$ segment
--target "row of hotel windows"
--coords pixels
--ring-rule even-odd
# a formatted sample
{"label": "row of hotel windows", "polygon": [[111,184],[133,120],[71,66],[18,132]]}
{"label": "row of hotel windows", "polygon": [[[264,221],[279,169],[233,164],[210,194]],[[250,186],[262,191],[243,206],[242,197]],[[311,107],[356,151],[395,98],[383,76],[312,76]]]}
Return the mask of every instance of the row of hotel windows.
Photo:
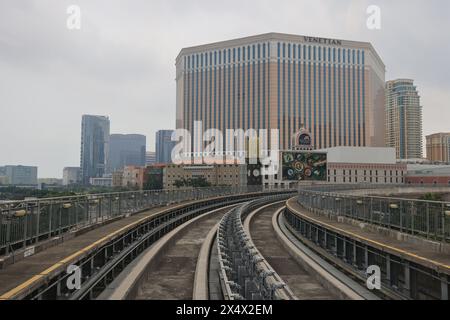
{"label": "row of hotel windows", "polygon": [[[344,177],[345,175],[346,177],[346,173],[351,176],[354,171],[355,176],[356,175],[358,175],[358,171],[357,169],[353,170],[349,169],[348,171],[344,169],[342,172]],[[375,175],[378,176],[379,171],[383,171],[383,170],[363,170],[363,175],[366,176],[368,171],[370,176],[372,176],[374,171],[375,173]],[[393,176],[394,170],[384,170],[384,174],[384,176],[388,176],[388,171],[390,176]],[[401,175],[404,175],[404,171],[395,170],[395,176]],[[337,171],[335,168],[333,171],[334,175],[337,175]],[[328,175],[330,175],[330,169],[328,169]]]}
{"label": "row of hotel windows", "polygon": [[[304,60],[320,62],[339,63],[344,63],[356,65],[365,65],[365,51],[360,49],[333,48],[329,47],[284,43],[277,42],[277,48],[278,58],[285,58],[297,60]],[[184,71],[191,71],[199,68],[220,66],[222,65],[240,62],[248,62],[257,59],[265,59],[270,57],[270,43],[261,43],[247,46],[218,50],[212,52],[195,54],[184,57]]]}
{"label": "row of hotel windows", "polygon": [[326,62],[355,64],[360,65],[360,64],[365,65],[365,54],[364,50],[356,49],[335,48],[314,46],[308,45],[309,46],[296,45],[292,45],[292,51],[289,43],[286,47],[286,43],[277,43],[278,58],[288,58],[309,60]]}
{"label": "row of hotel windows", "polygon": [[[357,178],[359,177],[355,176],[353,180],[351,176],[347,178],[345,177],[342,178],[342,182],[350,182],[348,183],[356,182],[354,183],[362,182],[379,183],[383,181],[383,179],[378,177],[364,177],[363,179],[359,179]],[[396,177],[395,180],[391,176],[390,178],[384,177],[384,183],[394,183],[404,183],[404,178],[402,177],[403,178]],[[336,176],[333,177],[333,182],[338,182]],[[331,182],[331,177],[328,177],[328,182]]]}
{"label": "row of hotel windows", "polygon": [[[265,58],[270,57],[270,45],[265,43],[261,44],[263,45],[259,44],[240,48],[227,49],[206,53],[202,53],[184,57],[184,70],[192,70],[204,67],[217,66],[239,62],[245,62],[257,59]],[[242,50],[242,57],[241,54],[241,48]]]}
{"label": "row of hotel windows", "polygon": [[[204,120],[206,126],[223,130],[227,128],[240,128],[242,123],[242,128],[249,129],[252,123],[255,129],[259,129],[265,127],[266,119],[266,105],[268,104],[266,92],[266,87],[268,87],[269,79],[265,76],[268,72],[268,64],[265,62],[253,66],[252,71],[250,67],[243,66],[241,75],[241,66],[236,66],[230,67],[225,70],[216,70],[212,73],[197,72],[191,76],[184,75],[185,86],[184,99],[184,127],[192,131],[195,120]],[[198,141],[193,140],[195,150],[198,150]],[[244,92],[241,92],[235,88],[241,88],[241,82]],[[240,106],[241,94],[243,101],[242,106]],[[234,95],[230,92],[232,87]],[[232,111],[234,116],[230,117]],[[227,146],[227,139],[224,145]],[[243,109],[246,105],[247,110]],[[246,93],[252,92],[252,95]]]}
{"label": "row of hotel windows", "polygon": [[[395,173],[395,177],[392,172],[394,171],[390,170],[390,175],[388,175],[386,169],[384,172],[384,177],[387,183],[387,178],[389,177],[391,182],[392,182],[394,177],[396,178],[397,183],[398,182],[400,178],[403,183],[403,176],[404,172],[396,170]],[[343,175],[340,177],[343,177],[344,182],[348,179],[349,182],[351,182],[353,176],[357,182],[358,178],[358,170],[354,170],[355,174],[356,175],[352,176],[352,170],[349,170],[349,174],[347,177],[346,173],[346,170],[343,170]],[[364,170],[364,181],[366,181],[366,178],[371,178],[370,182],[372,182],[372,177],[376,178],[376,182],[378,182],[378,170],[375,170],[376,173],[375,176],[372,176],[373,171],[371,170],[370,169],[370,174],[368,177],[367,174],[368,170]],[[338,177],[337,170],[334,170],[333,174],[334,178]],[[328,181],[330,181],[331,172],[328,169]],[[275,173],[274,180],[278,180],[279,175]],[[265,175],[263,180],[269,180],[269,175]]]}
{"label": "row of hotel windows", "polygon": [[[364,68],[353,66],[342,70],[342,82],[341,80],[341,68],[331,67],[327,78],[326,73],[322,74],[320,65],[309,63],[302,68],[298,70],[298,82],[293,68],[294,82],[294,106],[295,102],[296,81],[298,86],[298,93],[303,92],[303,106],[308,106],[308,115],[307,108],[303,107],[303,122],[312,133],[314,137],[320,137],[314,140],[314,147],[318,148],[342,145],[349,139],[349,145],[356,146],[365,146],[366,136],[365,109],[365,77]],[[284,118],[278,117],[278,128],[283,128],[286,137],[286,128],[290,132],[290,121],[285,120],[291,118],[291,63],[288,62],[287,76],[285,67],[286,62],[279,59],[277,68],[278,114]],[[333,117],[334,128],[337,128],[338,114],[340,124],[340,110],[343,105],[343,128],[334,134],[334,142],[332,142],[332,129],[324,127],[322,131],[321,120],[325,123]],[[294,107],[293,112],[294,119],[301,117],[300,110],[297,117]],[[287,100],[288,112],[286,112],[286,86],[287,88]],[[322,147],[322,133],[324,137],[324,144]],[[298,104],[302,103],[299,95]],[[328,92],[325,88],[328,81]],[[341,102],[341,87],[343,94]],[[280,145],[287,146],[280,141]],[[327,96],[328,98],[328,111],[327,108]],[[306,80],[308,74],[308,83]],[[352,118],[349,117],[352,112]]]}
{"label": "row of hotel windows", "polygon": [[[348,145],[365,146],[366,137],[365,110],[365,78],[364,69],[359,67],[342,71],[343,81],[338,81],[341,77],[341,70],[334,68],[329,70],[328,78],[319,66],[309,64],[301,68],[292,67],[291,63],[281,65],[279,60],[278,65],[278,115],[278,126],[283,132],[283,137],[287,137],[298,128],[291,128],[291,118],[298,119],[313,131],[313,136],[321,137],[324,132],[324,145],[319,138],[316,147],[327,147],[337,145],[347,145],[347,140],[353,137],[353,141],[349,140]],[[256,65],[251,69],[244,66],[241,80],[240,67],[217,72],[210,74],[197,73],[193,76],[185,76],[185,98],[184,102],[185,128],[193,128],[193,120],[199,120],[209,116],[208,127],[221,128],[241,127],[250,128],[251,118],[254,127],[258,129],[266,125],[266,85],[266,63]],[[341,110],[348,100],[348,107],[343,108],[343,125],[332,141],[331,118],[334,119],[334,129],[340,121]],[[280,145],[286,148],[290,141],[281,141],[280,135]],[[329,121],[329,127],[317,123],[322,117],[325,124]],[[241,107],[241,82],[244,90],[242,96],[244,101]],[[253,96],[252,101],[250,95],[246,95],[245,91],[252,92]],[[296,100],[296,92],[304,94]],[[229,116],[232,108],[234,112],[233,119]],[[205,95],[209,90],[209,102]],[[231,86],[235,94],[230,95]],[[253,106],[251,115],[250,110],[251,101]],[[328,89],[320,84],[328,84]],[[236,111],[236,98],[239,105]],[[353,113],[352,118],[345,116]],[[291,100],[291,90],[294,95]],[[245,113],[247,122],[244,123]],[[240,108],[246,106],[247,110]],[[308,73],[308,81],[305,80]],[[343,94],[341,102],[341,90]]]}
{"label": "row of hotel windows", "polygon": [[[381,183],[404,183],[404,170],[363,170],[358,171],[357,169],[351,170],[352,169],[346,170],[347,169],[342,170],[342,173],[335,169],[332,171],[334,175],[330,175],[331,171],[332,170],[328,169],[328,182],[343,182],[356,183],[360,182]],[[383,172],[384,171],[384,175],[379,177],[379,173]]]}
{"label": "row of hotel windows", "polygon": [[[233,178],[239,178],[239,175],[217,175],[218,178],[228,178],[226,177]],[[171,178],[185,178],[185,176],[181,175],[169,175],[166,177]],[[202,176],[200,177],[211,178],[211,175],[204,175],[206,176]]]}

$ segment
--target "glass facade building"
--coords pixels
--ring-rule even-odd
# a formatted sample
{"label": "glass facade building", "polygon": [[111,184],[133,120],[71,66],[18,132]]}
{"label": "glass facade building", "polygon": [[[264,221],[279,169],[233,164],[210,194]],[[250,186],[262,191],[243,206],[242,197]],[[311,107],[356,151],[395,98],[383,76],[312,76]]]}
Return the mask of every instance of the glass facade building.
{"label": "glass facade building", "polygon": [[173,130],[160,130],[156,132],[155,146],[156,160],[156,164],[167,164],[172,163],[172,159],[171,155],[172,151],[176,143],[170,140],[173,132]]}
{"label": "glass facade building", "polygon": [[80,166],[80,173],[83,184],[89,184],[90,178],[101,178],[106,172],[109,153],[110,125],[109,117],[90,115],[83,115],[82,118]]}
{"label": "glass facade building", "polygon": [[117,170],[122,170],[126,166],[145,166],[146,162],[146,136],[137,134],[110,134],[110,139],[109,168],[109,172],[111,173]]}
{"label": "glass facade building", "polygon": [[8,185],[21,186],[38,186],[38,168],[33,166],[9,165],[0,167],[0,177],[6,177],[7,179]]}
{"label": "glass facade building", "polygon": [[177,105],[177,128],[188,129],[193,135],[194,121],[202,121],[204,131],[211,128],[218,128],[225,134],[225,129],[280,129],[280,149],[292,148],[292,136],[303,126],[311,132],[314,148],[325,148],[337,146],[385,146],[385,121],[384,117],[385,89],[385,66],[370,43],[273,33],[182,49],[176,61]]}

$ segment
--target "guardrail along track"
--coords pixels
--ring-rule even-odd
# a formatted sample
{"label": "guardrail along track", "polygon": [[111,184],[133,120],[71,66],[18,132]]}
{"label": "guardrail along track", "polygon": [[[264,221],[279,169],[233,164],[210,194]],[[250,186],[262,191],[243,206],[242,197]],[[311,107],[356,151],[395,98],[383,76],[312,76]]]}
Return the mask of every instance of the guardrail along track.
{"label": "guardrail along track", "polygon": [[65,233],[71,230],[93,225],[103,221],[139,212],[154,207],[194,200],[198,200],[221,196],[268,191],[259,186],[248,186],[244,187],[214,187],[180,190],[157,190],[96,194],[91,194],[76,196],[17,201],[0,202],[0,255],[7,255],[12,251],[16,251],[27,246]]}
{"label": "guardrail along track", "polygon": [[[376,294],[384,298],[395,299],[437,299],[448,300],[448,294],[450,286],[448,271],[449,265],[444,263],[420,256],[419,252],[413,253],[415,248],[419,248],[419,244],[404,242],[375,233],[363,234],[359,226],[355,226],[342,222],[343,226],[335,219],[324,218],[323,213],[315,216],[304,207],[298,204],[296,199],[292,199],[287,202],[287,207],[283,214],[286,226],[301,241],[316,252],[325,257],[331,263],[348,274],[352,274],[355,279],[363,284],[367,279],[367,267],[377,265],[380,269],[381,290],[377,290]],[[440,254],[422,246],[422,253],[427,256],[445,256],[444,260],[448,261],[447,255]],[[312,210],[315,214],[319,212]]]}
{"label": "guardrail along track", "polygon": [[389,229],[397,230],[401,232],[445,243],[450,243],[450,202],[409,199],[391,197],[365,196],[351,195],[339,193],[335,190],[323,189],[317,189],[299,190],[298,203],[305,208],[312,212],[327,214],[334,216],[343,216],[383,227]]}
{"label": "guardrail along track", "polygon": [[[253,194],[233,195],[226,197],[209,199],[178,207],[172,210],[167,210],[159,214],[152,216],[127,230],[116,234],[105,244],[98,247],[90,247],[82,250],[82,254],[75,254],[62,260],[50,268],[51,272],[36,275],[30,279],[25,279],[23,284],[0,297],[2,299],[93,299],[99,295],[120,273],[129,264],[142,252],[160,238],[178,226],[189,220],[206,212],[228,205],[263,196],[267,193],[251,193]],[[66,268],[70,265],[77,267],[81,272],[81,286],[80,290],[68,288],[67,282],[71,274],[67,273]]]}
{"label": "guardrail along track", "polygon": [[272,225],[272,216],[286,204],[282,203],[264,207],[255,210],[254,214],[249,223],[249,227],[250,235],[256,247],[277,273],[286,283],[298,299],[303,300],[318,300],[337,299],[338,297],[322,286],[315,276],[311,274],[300,265],[291,255],[280,242],[276,233]]}
{"label": "guardrail along track", "polygon": [[231,211],[221,220],[217,236],[217,247],[220,267],[219,274],[223,295],[226,300],[295,300],[295,296],[282,280],[279,275],[275,272],[255,248],[245,231],[241,220],[252,210],[265,204],[286,199],[286,195],[268,197],[244,204]]}

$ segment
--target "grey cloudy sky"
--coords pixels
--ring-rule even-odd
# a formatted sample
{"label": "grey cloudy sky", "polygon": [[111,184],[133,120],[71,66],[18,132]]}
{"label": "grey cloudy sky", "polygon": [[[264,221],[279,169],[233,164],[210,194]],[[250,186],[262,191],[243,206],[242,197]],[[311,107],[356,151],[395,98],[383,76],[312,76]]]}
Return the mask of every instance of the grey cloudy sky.
{"label": "grey cloudy sky", "polygon": [[[371,42],[385,62],[387,69],[386,79],[414,78],[419,89],[424,109],[424,134],[440,131],[450,131],[450,34],[450,2],[446,0],[389,0],[385,1],[303,0],[229,0],[225,1],[209,0],[163,0],[0,0],[0,165],[9,164],[35,165],[39,167],[39,177],[61,177],[63,166],[79,166],[81,114],[110,115],[112,133],[141,133],[147,136],[147,149],[154,150],[154,131],[163,128],[175,128],[175,58],[183,47],[269,32],[278,32]],[[67,7],[73,4],[79,5],[82,13],[81,31],[69,31],[66,27]],[[366,8],[372,4],[380,6],[382,18],[381,30],[372,31],[366,28]]]}

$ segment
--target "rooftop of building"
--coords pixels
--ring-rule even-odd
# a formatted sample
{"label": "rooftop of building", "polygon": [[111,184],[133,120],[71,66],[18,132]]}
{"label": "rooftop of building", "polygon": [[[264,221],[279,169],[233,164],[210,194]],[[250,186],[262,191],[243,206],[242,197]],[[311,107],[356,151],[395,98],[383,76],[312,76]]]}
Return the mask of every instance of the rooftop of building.
{"label": "rooftop of building", "polygon": [[115,133],[111,133],[110,136],[116,138],[116,137],[119,138],[125,137],[128,138],[146,138],[146,136],[141,134],[125,134]]}
{"label": "rooftop of building", "polygon": [[450,176],[450,165],[420,165],[417,164],[413,165],[407,165],[407,167],[408,175],[431,176]]}
{"label": "rooftop of building", "polygon": [[109,120],[109,116],[97,115],[93,115],[85,114],[81,116],[83,117],[81,118],[98,118],[106,120]]}
{"label": "rooftop of building", "polygon": [[327,152],[327,161],[331,163],[360,163],[383,164],[397,164],[395,148],[371,147],[358,147],[338,146],[340,147],[326,148],[328,149],[315,150],[318,152]]}
{"label": "rooftop of building", "polygon": [[441,136],[450,136],[450,132],[440,132],[436,133],[433,133],[426,136],[426,138],[429,138]]}
{"label": "rooftop of building", "polygon": [[339,44],[345,47],[362,48],[367,49],[373,52],[375,57],[382,66],[385,66],[380,56],[370,42],[357,41],[351,40],[345,40],[312,36],[298,35],[283,33],[272,32],[249,36],[199,45],[182,48],[176,59],[177,63],[183,55],[192,53],[236,46],[251,44],[256,42],[269,41],[303,42],[307,43],[329,45],[334,45]]}
{"label": "rooftop of building", "polygon": [[393,83],[391,84],[402,82],[413,83],[414,81],[413,79],[405,78],[400,78],[398,79],[394,79],[386,81],[386,83]]}

